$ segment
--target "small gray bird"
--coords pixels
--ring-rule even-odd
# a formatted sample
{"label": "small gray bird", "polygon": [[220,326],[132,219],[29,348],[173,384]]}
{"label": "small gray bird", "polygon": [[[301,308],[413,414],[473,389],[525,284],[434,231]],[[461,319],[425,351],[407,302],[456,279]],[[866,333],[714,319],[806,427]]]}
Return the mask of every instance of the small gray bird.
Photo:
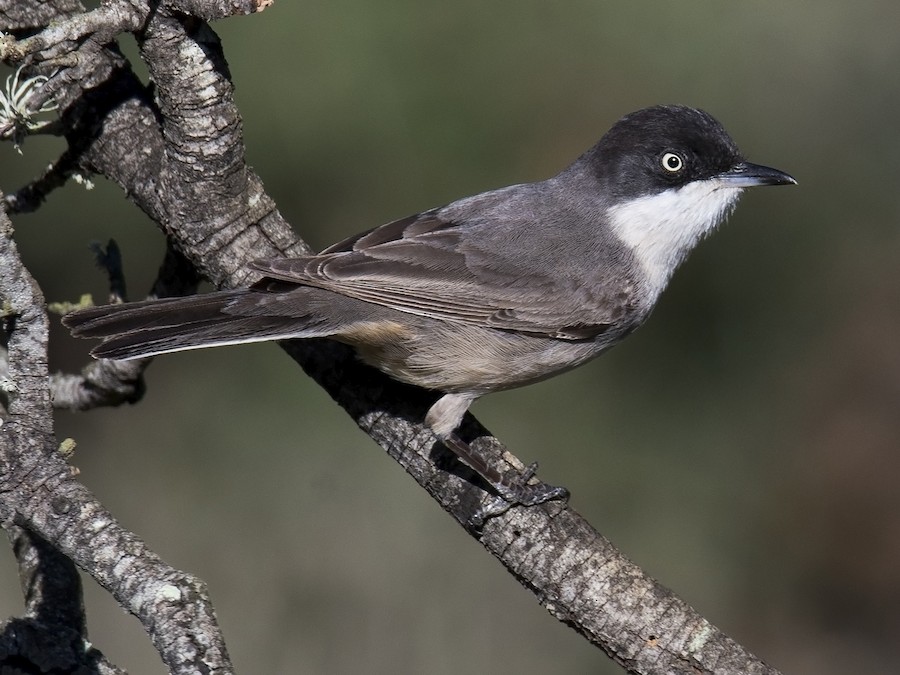
{"label": "small gray bird", "polygon": [[129,359],[189,349],[268,340],[326,337],[351,345],[364,362],[401,381],[444,393],[427,413],[425,423],[445,445],[479,472],[499,494],[503,504],[531,505],[567,495],[564,489],[530,481],[534,468],[511,477],[491,468],[490,463],[457,436],[456,430],[472,401],[485,394],[532,383],[578,366],[613,346],[645,321],[676,268],[697,243],[729,215],[744,187],[793,184],[797,181],[784,172],[746,162],[725,129],[706,112],[682,106],[656,106],[620,118],[596,145],[552,179],[490,191],[398,220],[340,242],[319,254],[301,258],[261,260],[252,265],[265,276],[250,288],[77,310],[62,319],[75,336],[104,338],[91,353],[98,358]]}

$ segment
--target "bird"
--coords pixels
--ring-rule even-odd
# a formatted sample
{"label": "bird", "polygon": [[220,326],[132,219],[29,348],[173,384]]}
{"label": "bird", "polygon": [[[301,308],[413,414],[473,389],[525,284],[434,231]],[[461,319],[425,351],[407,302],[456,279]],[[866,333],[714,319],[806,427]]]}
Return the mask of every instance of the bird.
{"label": "bird", "polygon": [[616,122],[596,144],[552,178],[491,190],[373,228],[306,257],[259,259],[251,266],[262,278],[249,287],[188,296],[89,307],[67,314],[62,321],[76,337],[103,339],[90,353],[96,358],[131,359],[191,349],[272,340],[326,338],[350,345],[361,360],[399,381],[432,390],[440,394],[423,419],[436,438],[484,478],[498,497],[476,517],[479,522],[514,505],[529,506],[569,496],[567,490],[534,480],[535,464],[520,472],[502,473],[458,436],[457,429],[471,404],[485,394],[530,384],[570,370],[600,355],[644,323],[672,276],[689,253],[731,213],[745,187],[797,184],[791,174],[747,161],[723,126],[707,112],[682,105],[658,105],[627,114]]}

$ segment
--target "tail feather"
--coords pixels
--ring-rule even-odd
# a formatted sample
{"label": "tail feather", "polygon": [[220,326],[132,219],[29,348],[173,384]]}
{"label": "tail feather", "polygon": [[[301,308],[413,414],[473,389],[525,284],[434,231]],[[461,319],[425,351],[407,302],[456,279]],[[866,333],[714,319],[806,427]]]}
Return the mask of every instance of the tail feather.
{"label": "tail feather", "polygon": [[260,308],[247,296],[254,291],[238,290],[217,292],[186,297],[144,301],[115,305],[98,306],[75,311],[63,317],[63,322],[76,337],[103,338],[102,343],[90,352],[96,357],[126,360],[172,352],[216,346],[305,336],[312,337],[322,335],[315,328],[317,321],[307,313],[297,312],[292,316],[274,313],[234,313],[234,309],[241,306]]}
{"label": "tail feather", "polygon": [[175,326],[219,317],[227,305],[238,297],[241,291],[226,291],[191,296],[150,300],[120,304],[94,306],[69,313],[63,317],[62,322],[78,337],[102,337],[150,328],[159,328],[165,326]]}

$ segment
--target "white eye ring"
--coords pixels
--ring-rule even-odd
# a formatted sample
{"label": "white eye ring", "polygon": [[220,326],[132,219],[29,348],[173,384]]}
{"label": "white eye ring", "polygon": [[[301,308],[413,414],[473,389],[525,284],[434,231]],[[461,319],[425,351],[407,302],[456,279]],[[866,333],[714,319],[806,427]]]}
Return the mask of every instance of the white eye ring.
{"label": "white eye ring", "polygon": [[674,173],[680,172],[684,167],[684,159],[679,155],[672,152],[666,152],[661,159],[662,166],[667,172]]}

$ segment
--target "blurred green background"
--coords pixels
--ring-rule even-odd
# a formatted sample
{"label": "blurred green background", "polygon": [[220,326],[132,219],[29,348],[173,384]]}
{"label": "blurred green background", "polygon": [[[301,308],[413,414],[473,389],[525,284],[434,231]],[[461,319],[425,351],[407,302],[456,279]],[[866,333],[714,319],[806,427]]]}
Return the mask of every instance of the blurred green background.
{"label": "blurred green background", "polygon": [[[708,109],[726,125],[750,160],[788,170],[800,180],[797,188],[751,191],[726,226],[692,256],[645,327],[601,360],[552,381],[485,399],[473,411],[525,461],[540,460],[543,479],[572,489],[572,504],[627,554],[745,646],[786,673],[900,673],[900,235],[900,39],[900,4],[886,0],[849,3],[684,1],[651,3],[547,2],[282,2],[260,15],[218,22],[243,112],[248,156],[288,220],[317,249],[366,227],[486,189],[550,176],[592,144],[620,115],[648,104],[678,102]],[[619,669],[572,631],[554,620],[273,345],[258,345],[161,357],[148,372],[149,393],[138,406],[58,417],[58,435],[79,441],[74,461],[101,500],[169,562],[207,580],[239,673],[618,673]],[[74,184],[55,194],[38,214],[15,218],[20,247],[51,301],[107,292],[86,245],[115,236],[123,248],[133,298],[147,292],[162,254],[162,237],[116,188],[99,179],[91,193]],[[163,671],[141,628],[87,579],[90,636],[112,659],[139,675]],[[0,189],[11,191],[39,172],[63,147],[59,140],[29,139],[20,158],[7,143],[0,148]],[[86,361],[86,344],[70,339],[56,324],[50,352],[53,369],[76,370]],[[19,612],[21,601],[11,555],[3,554],[0,605],[3,615]]]}

